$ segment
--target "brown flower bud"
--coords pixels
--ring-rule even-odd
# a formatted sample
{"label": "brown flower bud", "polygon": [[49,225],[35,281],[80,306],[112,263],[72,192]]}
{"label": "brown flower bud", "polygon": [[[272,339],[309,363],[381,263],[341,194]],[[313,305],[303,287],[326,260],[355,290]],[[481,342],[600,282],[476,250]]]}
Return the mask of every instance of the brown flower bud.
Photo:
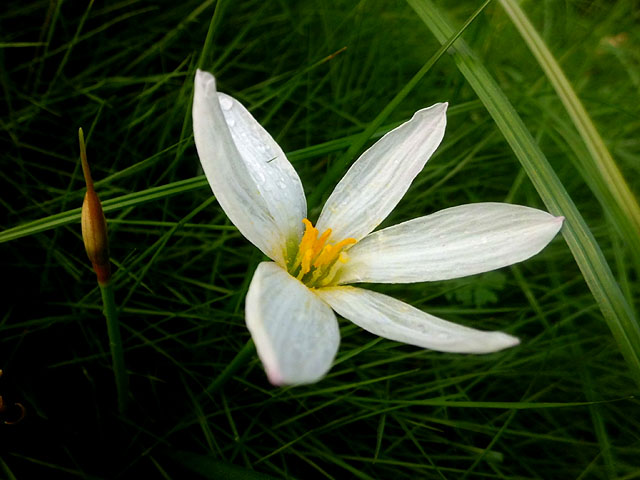
{"label": "brown flower bud", "polygon": [[79,129],[79,136],[82,166],[87,189],[82,207],[81,222],[83,240],[88,257],[91,262],[96,273],[98,282],[102,285],[108,283],[111,275],[109,256],[108,239],[106,222],[100,201],[94,189],[93,182],[87,160],[83,133],[82,129]]}

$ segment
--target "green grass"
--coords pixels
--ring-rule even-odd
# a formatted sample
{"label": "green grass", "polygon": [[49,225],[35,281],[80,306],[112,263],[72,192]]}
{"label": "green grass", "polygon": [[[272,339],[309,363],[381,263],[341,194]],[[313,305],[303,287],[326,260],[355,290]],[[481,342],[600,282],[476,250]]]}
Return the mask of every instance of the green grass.
{"label": "green grass", "polygon": [[[637,401],[640,351],[637,318],[640,277],[637,199],[640,150],[640,70],[638,14],[631,1],[511,1],[491,2],[474,18],[484,1],[349,2],[345,0],[258,2],[191,1],[154,3],[125,0],[121,2],[9,2],[0,8],[0,154],[2,159],[0,236],[4,287],[0,326],[0,392],[5,402],[25,405],[28,415],[17,425],[0,424],[0,478],[172,478],[543,479],[638,478],[640,415]],[[218,206],[200,170],[191,132],[193,76],[197,65],[217,74],[220,89],[240,99],[283,146],[303,180],[314,220],[336,181],[369,143],[419,109],[439,101],[451,102],[444,142],[385,225],[468,202],[505,201],[543,208],[568,218],[563,234],[534,259],[507,269],[463,279],[411,285],[370,286],[444,318],[483,329],[500,329],[521,337],[521,346],[486,356],[455,355],[422,350],[375,337],[341,319],[341,349],[328,377],[316,385],[277,389],[268,384],[244,326],[244,296],[261,254],[237,232]],[[89,162],[109,224],[115,288],[130,387],[129,410],[119,413],[101,297],[81,242],[79,212],[84,192],[76,138],[78,126],[86,131]],[[449,49],[440,46],[461,34]]]}

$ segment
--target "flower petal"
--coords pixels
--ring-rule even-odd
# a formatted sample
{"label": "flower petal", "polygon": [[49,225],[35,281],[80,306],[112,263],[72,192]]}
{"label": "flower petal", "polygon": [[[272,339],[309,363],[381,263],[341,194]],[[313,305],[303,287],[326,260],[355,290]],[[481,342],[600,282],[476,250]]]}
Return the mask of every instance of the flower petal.
{"label": "flower petal", "polygon": [[552,240],[562,226],[563,217],[555,217],[543,211],[527,207],[502,203],[476,203],[449,208],[428,216],[417,218],[373,233],[348,250],[349,260],[342,268],[336,281],[341,284],[360,282],[401,283],[442,280],[461,277],[488,271],[522,261],[538,253]]}
{"label": "flower petal", "polygon": [[263,262],[258,267],[250,285],[246,300],[246,322],[256,346],[257,351],[271,383],[275,385],[312,383],[317,381],[327,373],[336,354],[340,340],[338,324],[335,316],[330,307],[319,298],[309,289],[276,264],[271,262]]}
{"label": "flower petal", "polygon": [[477,330],[446,321],[428,314],[401,301],[379,293],[353,287],[331,287],[318,290],[317,294],[339,314],[364,329],[374,334],[393,340],[438,351],[460,353],[489,353],[517,345],[519,341],[516,337],[500,332],[489,332]]}
{"label": "flower petal", "polygon": [[443,137],[446,124],[446,103],[439,103],[415,113],[412,119],[386,134],[360,157],[351,167],[339,183],[325,204],[317,223],[317,227],[321,232],[329,228],[333,229],[332,238],[338,241],[349,237],[359,240],[375,229],[395,207],[406,192],[413,180],[439,145]]}
{"label": "flower petal", "polygon": [[231,97],[217,92],[214,78],[211,74],[198,70],[196,74],[193,113],[194,136],[199,157],[208,180],[219,203],[225,212],[243,235],[273,260],[283,264],[287,244],[296,245],[304,229],[302,220],[306,215],[306,202],[300,179],[280,147],[241,104]]}

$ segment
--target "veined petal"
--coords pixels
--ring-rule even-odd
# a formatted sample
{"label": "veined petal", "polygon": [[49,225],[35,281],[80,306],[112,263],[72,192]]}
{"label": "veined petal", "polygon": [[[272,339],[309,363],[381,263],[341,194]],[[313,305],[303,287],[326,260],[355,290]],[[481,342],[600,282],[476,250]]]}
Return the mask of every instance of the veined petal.
{"label": "veined petal", "polygon": [[304,228],[301,220],[306,217],[306,202],[300,179],[282,150],[268,133],[239,102],[227,95],[217,92],[214,77],[209,73],[198,70],[196,74],[193,110],[193,121],[194,137],[200,160],[210,185],[221,207],[244,236],[272,259],[283,265],[287,244],[296,245]]}
{"label": "veined petal", "polygon": [[460,353],[489,353],[517,345],[519,341],[516,337],[500,332],[490,332],[477,330],[446,321],[428,314],[401,301],[379,293],[358,288],[345,286],[319,289],[317,294],[339,314],[367,331],[385,338],[437,351]]}
{"label": "veined petal", "polygon": [[390,213],[404,195],[415,177],[420,172],[443,138],[446,124],[446,103],[439,103],[415,113],[412,119],[386,134],[360,157],[351,167],[336,187],[324,206],[316,226],[321,232],[329,228],[333,229],[332,239],[354,238],[358,241],[376,228]]}
{"label": "veined petal", "polygon": [[372,233],[349,250],[349,261],[340,271],[336,282],[342,284],[359,282],[402,283],[443,280],[471,275],[492,270],[525,260],[541,251],[554,237],[562,226],[563,217],[555,217],[543,211],[527,207],[502,203],[476,203],[449,208],[428,216],[418,218]]}
{"label": "veined petal", "polygon": [[258,266],[251,283],[246,299],[246,324],[250,331],[258,353],[271,383],[275,385],[284,385],[313,383],[323,377],[329,369],[336,354],[339,344],[339,330],[336,318],[330,307],[319,298],[309,289],[276,264],[271,262],[263,262]]}

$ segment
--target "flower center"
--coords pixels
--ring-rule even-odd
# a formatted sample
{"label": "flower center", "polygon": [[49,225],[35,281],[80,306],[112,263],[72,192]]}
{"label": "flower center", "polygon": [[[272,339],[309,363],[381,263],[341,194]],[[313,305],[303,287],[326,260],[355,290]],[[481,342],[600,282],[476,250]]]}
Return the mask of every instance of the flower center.
{"label": "flower center", "polygon": [[319,230],[315,228],[309,220],[305,218],[301,221],[305,224],[305,231],[298,247],[297,253],[293,261],[288,268],[288,272],[306,285],[311,288],[326,286],[333,280],[342,265],[348,261],[348,257],[344,249],[357,242],[354,238],[348,238],[334,244],[326,243],[333,231],[329,228],[318,237]]}

